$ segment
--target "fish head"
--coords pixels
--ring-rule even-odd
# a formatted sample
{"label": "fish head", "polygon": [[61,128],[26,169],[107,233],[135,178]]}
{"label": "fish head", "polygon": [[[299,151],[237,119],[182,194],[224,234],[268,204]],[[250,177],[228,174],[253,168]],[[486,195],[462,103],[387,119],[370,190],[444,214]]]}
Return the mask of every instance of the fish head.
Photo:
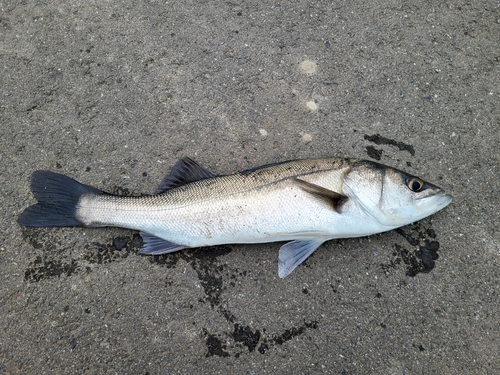
{"label": "fish head", "polygon": [[362,210],[377,221],[383,226],[394,228],[414,222],[431,215],[447,206],[452,201],[452,197],[446,194],[442,189],[419,178],[399,170],[376,163],[367,161],[356,162],[344,178],[343,190],[348,197],[354,199]]}

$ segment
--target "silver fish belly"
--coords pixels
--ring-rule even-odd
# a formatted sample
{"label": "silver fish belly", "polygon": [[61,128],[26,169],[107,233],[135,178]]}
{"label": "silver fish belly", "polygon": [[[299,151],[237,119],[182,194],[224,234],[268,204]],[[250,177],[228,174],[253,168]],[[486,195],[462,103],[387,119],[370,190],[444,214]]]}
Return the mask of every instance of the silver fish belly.
{"label": "silver fish belly", "polygon": [[163,254],[187,248],[234,243],[256,243],[282,241],[291,241],[281,247],[278,262],[280,278],[291,272],[324,242],[331,239],[363,236],[390,230],[421,219],[447,206],[452,200],[441,189],[405,172],[368,161],[336,158],[300,160],[269,165],[224,176],[218,176],[185,157],[175,164],[152,196],[134,197],[113,196],[62,175],[47,171],[34,171],[31,182],[31,189],[39,203],[27,208],[17,220],[21,225],[53,227],[68,226],[84,226],[91,227],[114,226],[140,230],[145,243],[140,252],[144,254]]}

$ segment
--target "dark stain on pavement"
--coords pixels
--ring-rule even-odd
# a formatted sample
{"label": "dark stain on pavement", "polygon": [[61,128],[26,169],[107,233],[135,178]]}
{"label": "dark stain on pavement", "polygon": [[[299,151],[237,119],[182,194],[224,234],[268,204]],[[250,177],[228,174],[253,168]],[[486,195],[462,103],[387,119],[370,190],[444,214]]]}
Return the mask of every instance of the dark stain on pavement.
{"label": "dark stain on pavement", "polygon": [[[73,274],[77,274],[86,268],[79,265],[78,259],[68,259],[68,254],[71,254],[72,250],[68,245],[63,243],[60,238],[57,230],[42,228],[23,228],[23,238],[28,241],[39,254],[35,258],[28,266],[25,271],[25,280],[32,282],[38,282],[42,280],[63,275],[69,276]],[[112,243],[106,244],[95,242],[85,245],[85,254],[82,259],[91,264],[103,264],[126,258],[132,253],[139,251],[142,245],[142,239],[137,232],[131,237],[117,237],[112,240]]]}
{"label": "dark stain on pavement", "polygon": [[206,344],[208,351],[205,356],[208,357],[213,356],[224,357],[228,357],[230,354],[226,351],[227,345],[223,344],[222,340],[215,335],[211,334],[205,329],[204,328],[203,332],[206,338]]}
{"label": "dark stain on pavement", "polygon": [[76,272],[78,268],[77,262],[74,260],[65,261],[53,260],[41,256],[37,256],[36,258],[29,266],[25,271],[25,280],[35,282],[52,277],[64,275],[69,276]]}
{"label": "dark stain on pavement", "polygon": [[[381,136],[380,134],[370,135],[365,134],[364,139],[369,141],[378,145],[389,145],[397,147],[400,151],[405,151],[409,152],[412,156],[415,156],[415,150],[413,146],[402,142],[401,141],[397,141]],[[370,153],[369,156],[371,156]],[[379,151],[381,150],[376,150]],[[379,160],[381,159],[376,159]]]}
{"label": "dark stain on pavement", "polygon": [[236,323],[234,326],[234,330],[232,336],[235,342],[240,342],[248,348],[249,352],[253,352],[258,344],[261,336],[260,330],[253,332],[249,326],[244,327]]}
{"label": "dark stain on pavement", "polygon": [[[36,282],[53,277],[59,277],[63,275],[69,276],[79,271],[78,263],[75,260],[66,258],[67,250],[55,233],[47,233],[47,230],[42,228],[31,228],[23,227],[22,232],[23,238],[31,244],[38,254],[32,262],[27,267],[24,274],[24,280],[32,282]],[[58,256],[53,256],[54,253],[61,255],[59,260]]]}
{"label": "dark stain on pavement", "polygon": [[103,264],[126,258],[133,252],[138,252],[142,245],[143,244],[142,239],[139,234],[135,233],[132,237],[124,236],[126,237],[117,237],[113,239],[112,243],[105,244],[97,242],[93,242],[85,246],[85,254],[83,258],[88,262],[92,264]]}
{"label": "dark stain on pavement", "polygon": [[[218,258],[229,254],[233,249],[229,246],[222,245],[212,247],[187,250],[151,257],[152,263],[171,268],[175,267],[178,261],[182,259],[189,264],[197,273],[201,285],[204,290],[206,297],[198,301],[202,303],[209,303],[211,308],[219,312],[228,322],[233,323],[233,331],[210,333],[206,328],[202,328],[202,334],[206,339],[205,343],[207,348],[206,356],[217,356],[222,357],[233,356],[237,358],[244,353],[251,353],[257,351],[262,354],[276,345],[281,345],[297,336],[301,335],[309,328],[317,329],[318,321],[305,322],[297,327],[293,326],[278,334],[267,335],[265,328],[256,329],[249,326],[237,323],[238,318],[225,306],[222,295],[225,290],[234,286],[234,280],[243,277],[248,277],[251,272],[232,269],[226,265],[219,264]],[[231,280],[228,285],[225,280]],[[233,345],[227,345],[230,341]]]}
{"label": "dark stain on pavement", "polygon": [[382,156],[383,150],[379,149],[374,148],[376,147],[370,146],[366,146],[366,150],[369,157],[378,161],[380,161]]}
{"label": "dark stain on pavement", "polygon": [[386,272],[390,269],[395,269],[399,264],[403,263],[406,267],[406,274],[411,277],[415,276],[420,273],[429,273],[435,266],[435,262],[439,257],[438,253],[440,245],[436,238],[436,232],[431,228],[423,229],[419,223],[402,228],[396,229],[396,232],[404,238],[412,248],[408,249],[397,243],[392,246],[394,250],[392,259],[388,263],[381,264],[381,268]]}

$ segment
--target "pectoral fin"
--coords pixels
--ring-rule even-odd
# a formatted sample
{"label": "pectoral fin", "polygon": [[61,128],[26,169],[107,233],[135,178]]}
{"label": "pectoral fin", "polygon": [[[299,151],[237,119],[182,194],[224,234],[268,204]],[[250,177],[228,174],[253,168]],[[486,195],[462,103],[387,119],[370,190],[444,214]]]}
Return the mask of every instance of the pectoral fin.
{"label": "pectoral fin", "polygon": [[337,212],[340,213],[341,211],[341,206],[347,201],[348,197],[346,196],[318,185],[313,184],[303,180],[298,179],[294,179],[294,182],[304,191],[311,194],[311,195],[327,204]]}
{"label": "pectoral fin", "polygon": [[160,238],[148,233],[140,232],[141,237],[143,238],[144,244],[139,253],[149,255],[158,255],[166,253],[170,253],[184,249],[187,246],[177,244]]}
{"label": "pectoral fin", "polygon": [[316,240],[297,240],[287,243],[280,248],[278,262],[278,273],[280,278],[284,278],[306,259],[326,240],[322,239],[318,239]]}

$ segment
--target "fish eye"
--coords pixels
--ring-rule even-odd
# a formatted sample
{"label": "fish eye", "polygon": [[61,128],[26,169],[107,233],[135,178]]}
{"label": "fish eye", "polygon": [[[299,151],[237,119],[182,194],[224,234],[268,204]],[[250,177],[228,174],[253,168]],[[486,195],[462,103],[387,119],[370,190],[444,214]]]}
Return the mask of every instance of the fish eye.
{"label": "fish eye", "polygon": [[407,179],[406,183],[409,189],[415,192],[417,192],[421,190],[424,185],[424,182],[420,179],[416,177],[412,177]]}

